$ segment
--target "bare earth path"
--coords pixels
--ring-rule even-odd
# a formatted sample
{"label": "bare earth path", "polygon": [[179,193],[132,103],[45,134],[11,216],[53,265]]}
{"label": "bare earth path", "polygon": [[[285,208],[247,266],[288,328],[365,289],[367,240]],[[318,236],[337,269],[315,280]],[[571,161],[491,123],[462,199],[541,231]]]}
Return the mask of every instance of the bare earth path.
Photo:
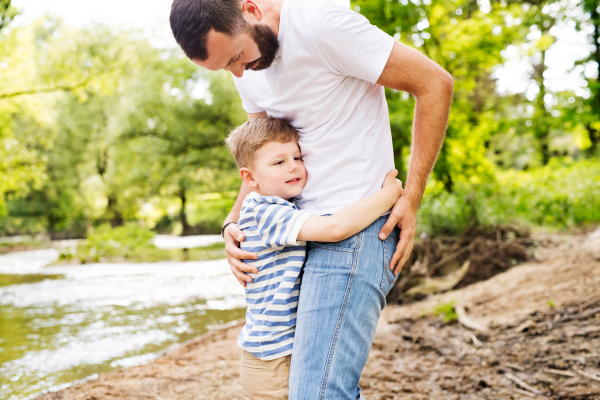
{"label": "bare earth path", "polygon": [[[424,301],[405,306],[389,306],[383,313],[369,358],[361,380],[364,396],[368,399],[500,399],[536,398],[571,399],[600,399],[600,238],[581,236],[552,236],[546,246],[536,253],[538,262],[521,264],[498,276],[453,292],[434,296]],[[62,399],[182,399],[247,399],[239,382],[239,351],[235,342],[242,324],[238,322],[193,340],[170,353],[148,364],[104,374],[96,379],[61,391],[40,396],[39,400]],[[456,322],[448,324],[436,318],[421,316],[439,305],[451,301],[466,309],[467,317],[483,327],[479,330],[471,330]]]}

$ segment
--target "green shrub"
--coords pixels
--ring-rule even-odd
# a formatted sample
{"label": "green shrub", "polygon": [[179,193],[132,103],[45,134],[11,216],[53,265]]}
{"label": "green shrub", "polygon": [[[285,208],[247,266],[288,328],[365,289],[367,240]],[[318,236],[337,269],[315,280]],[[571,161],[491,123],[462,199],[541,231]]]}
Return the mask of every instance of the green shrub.
{"label": "green shrub", "polygon": [[78,245],[74,252],[68,249],[62,252],[61,259],[70,259],[74,258],[78,259],[82,262],[97,262],[104,258],[119,257],[128,258],[140,251],[146,251],[154,249],[158,250],[152,243],[155,233],[148,229],[141,227],[137,222],[132,222],[120,227],[112,228],[108,225],[103,225],[97,229]]}
{"label": "green shrub", "polygon": [[525,171],[510,170],[497,172],[495,181],[472,185],[465,183],[456,184],[452,193],[446,192],[434,181],[429,184],[419,211],[419,231],[427,233],[432,236],[447,235],[462,235],[470,225],[479,225],[488,226],[514,224],[560,229],[582,224],[600,222],[600,160],[585,160],[577,161],[552,159],[548,165],[535,170]]}

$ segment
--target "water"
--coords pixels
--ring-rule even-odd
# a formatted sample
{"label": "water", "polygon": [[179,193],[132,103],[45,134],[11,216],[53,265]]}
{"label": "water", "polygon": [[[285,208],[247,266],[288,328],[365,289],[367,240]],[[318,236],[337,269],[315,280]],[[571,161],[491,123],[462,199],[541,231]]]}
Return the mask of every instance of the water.
{"label": "water", "polygon": [[[180,262],[97,264],[74,266],[46,266],[58,259],[58,252],[53,249],[12,253],[0,256],[0,398],[11,400],[27,398],[48,390],[54,391],[86,378],[93,378],[99,373],[147,362],[161,354],[173,344],[183,342],[229,321],[243,317],[245,304],[242,289],[231,273],[226,261],[222,259],[203,261]],[[170,237],[169,248],[177,248]]]}

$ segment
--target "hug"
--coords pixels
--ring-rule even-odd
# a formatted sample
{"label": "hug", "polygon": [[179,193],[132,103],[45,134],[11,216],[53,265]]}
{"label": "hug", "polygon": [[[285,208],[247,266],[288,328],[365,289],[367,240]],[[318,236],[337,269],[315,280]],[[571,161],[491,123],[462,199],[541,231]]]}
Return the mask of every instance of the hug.
{"label": "hug", "polygon": [[[238,341],[243,350],[241,376],[244,387],[252,399],[361,399],[359,382],[387,295],[413,247],[418,208],[445,134],[453,88],[453,78],[434,62],[370,24],[366,18],[348,9],[322,0],[173,0],[170,21],[175,38],[191,62],[212,71],[223,69],[231,72],[249,121],[229,134],[228,145],[237,162],[243,182],[237,201],[222,227],[232,273],[246,289],[247,319]],[[392,142],[385,88],[409,92],[416,100],[408,174],[404,189],[395,176]]]}

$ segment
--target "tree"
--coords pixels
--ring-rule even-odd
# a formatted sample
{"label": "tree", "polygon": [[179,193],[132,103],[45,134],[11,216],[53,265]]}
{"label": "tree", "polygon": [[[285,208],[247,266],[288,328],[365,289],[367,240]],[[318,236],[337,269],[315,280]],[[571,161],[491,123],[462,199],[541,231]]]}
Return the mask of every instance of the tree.
{"label": "tree", "polygon": [[11,5],[11,0],[0,0],[0,32],[4,28],[10,23],[17,13],[16,9]]}
{"label": "tree", "polygon": [[[452,191],[457,181],[476,183],[493,179],[493,166],[485,156],[490,137],[498,125],[495,117],[499,98],[495,91],[495,85],[491,76],[493,67],[502,62],[501,52],[508,44],[518,41],[523,29],[518,26],[506,27],[504,23],[505,13],[520,12],[520,7],[515,5],[478,6],[474,1],[435,0],[390,2],[386,0],[359,0],[354,3],[355,9],[361,12],[375,25],[406,44],[416,47],[451,73],[455,82],[455,92],[446,139],[432,175],[448,191]],[[407,94],[386,90],[388,101],[397,168],[404,169],[410,143],[412,101]]]}
{"label": "tree", "polygon": [[[196,69],[188,70],[192,64],[185,60],[180,60],[181,64],[168,66],[170,71],[194,71],[184,81],[185,85],[177,84],[178,78],[168,83],[166,91],[164,82],[157,82],[156,87],[148,86],[147,90],[155,92],[151,100],[143,103],[129,116],[130,126],[123,139],[136,140],[138,144],[147,143],[148,161],[144,164],[148,170],[158,168],[158,179],[153,180],[149,193],[169,197],[178,197],[181,203],[179,218],[184,236],[195,232],[188,222],[186,206],[191,193],[222,192],[232,189],[232,176],[236,176],[235,163],[224,147],[224,139],[229,131],[245,120],[238,95],[229,74],[221,73],[208,74]],[[207,83],[204,98],[194,99],[192,93],[202,83]]]}
{"label": "tree", "polygon": [[585,103],[586,110],[585,127],[588,133],[590,145],[587,151],[589,157],[596,155],[600,146],[600,7],[596,0],[583,0],[583,10],[589,17],[587,21],[578,24],[579,28],[584,29],[591,25],[592,34],[590,36],[590,42],[592,49],[589,56],[584,62],[591,63],[595,63],[595,77],[587,78],[588,85],[591,94]]}

